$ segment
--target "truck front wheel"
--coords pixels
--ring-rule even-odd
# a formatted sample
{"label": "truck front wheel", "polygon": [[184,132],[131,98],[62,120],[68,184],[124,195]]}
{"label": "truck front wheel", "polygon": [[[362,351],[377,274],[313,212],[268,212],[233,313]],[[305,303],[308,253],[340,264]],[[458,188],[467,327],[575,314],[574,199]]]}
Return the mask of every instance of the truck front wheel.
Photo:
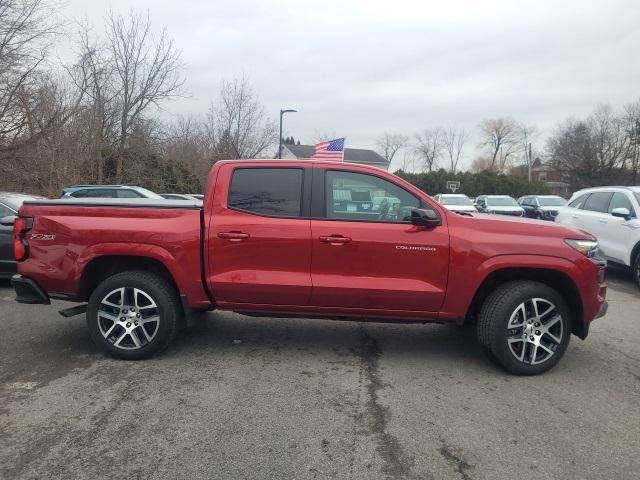
{"label": "truck front wheel", "polygon": [[177,293],[166,280],[155,274],[143,271],[126,271],[109,277],[99,284],[90,297],[87,310],[87,322],[93,341],[113,357],[132,360],[147,358],[167,347],[175,337],[180,317],[182,313]]}
{"label": "truck front wheel", "polygon": [[520,375],[533,375],[548,371],[559,361],[566,351],[571,333],[570,311],[561,295],[547,285],[533,281],[513,281],[500,286],[488,296],[483,305],[478,320],[477,330],[479,342],[507,371]]}

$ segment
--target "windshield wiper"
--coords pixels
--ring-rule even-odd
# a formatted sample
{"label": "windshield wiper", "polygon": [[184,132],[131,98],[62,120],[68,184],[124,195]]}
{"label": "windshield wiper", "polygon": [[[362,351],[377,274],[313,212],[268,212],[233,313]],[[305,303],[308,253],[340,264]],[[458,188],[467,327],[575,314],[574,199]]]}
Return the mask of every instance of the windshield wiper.
{"label": "windshield wiper", "polygon": [[470,212],[464,211],[456,211],[454,212],[460,215],[467,216],[473,216]]}

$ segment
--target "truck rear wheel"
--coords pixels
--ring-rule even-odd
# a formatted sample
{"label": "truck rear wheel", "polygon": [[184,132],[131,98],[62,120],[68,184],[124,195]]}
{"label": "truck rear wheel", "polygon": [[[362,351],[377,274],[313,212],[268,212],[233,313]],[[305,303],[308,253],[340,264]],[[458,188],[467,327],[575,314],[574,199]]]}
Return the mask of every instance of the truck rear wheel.
{"label": "truck rear wheel", "polygon": [[570,311],[561,295],[547,285],[532,281],[514,281],[502,285],[489,295],[482,306],[477,325],[478,339],[482,346],[510,373],[521,375],[533,375],[545,372],[552,368],[563,356],[568,345],[571,333]]}
{"label": "truck rear wheel", "polygon": [[177,293],[167,281],[155,274],[143,271],[126,271],[109,277],[99,284],[90,297],[87,310],[87,322],[93,341],[112,356],[123,359],[140,359],[147,358],[167,347],[175,337],[180,317],[182,313]]}

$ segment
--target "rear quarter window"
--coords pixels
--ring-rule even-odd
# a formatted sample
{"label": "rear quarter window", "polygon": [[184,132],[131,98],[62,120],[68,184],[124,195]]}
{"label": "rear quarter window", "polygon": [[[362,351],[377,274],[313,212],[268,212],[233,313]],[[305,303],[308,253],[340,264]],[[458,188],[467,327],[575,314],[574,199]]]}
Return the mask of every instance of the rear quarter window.
{"label": "rear quarter window", "polygon": [[578,208],[578,209],[582,207],[589,194],[582,194],[568,204],[568,206],[574,208]]}

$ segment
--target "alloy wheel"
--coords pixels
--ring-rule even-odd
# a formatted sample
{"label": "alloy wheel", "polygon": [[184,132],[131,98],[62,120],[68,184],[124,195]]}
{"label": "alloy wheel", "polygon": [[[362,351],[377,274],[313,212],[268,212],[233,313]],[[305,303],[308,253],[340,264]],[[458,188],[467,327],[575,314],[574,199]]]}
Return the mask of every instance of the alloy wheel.
{"label": "alloy wheel", "polygon": [[544,298],[532,298],[519,304],[510,317],[507,327],[507,341],[511,354],[522,363],[534,365],[542,363],[550,359],[556,352],[562,341],[563,333],[563,324],[562,317],[554,304]]}
{"label": "alloy wheel", "polygon": [[123,287],[111,291],[101,300],[97,315],[99,329],[104,338],[115,347],[126,350],[133,350],[141,348],[149,344],[157,334],[160,324],[160,314],[156,303],[150,295],[141,289],[130,287]]}

